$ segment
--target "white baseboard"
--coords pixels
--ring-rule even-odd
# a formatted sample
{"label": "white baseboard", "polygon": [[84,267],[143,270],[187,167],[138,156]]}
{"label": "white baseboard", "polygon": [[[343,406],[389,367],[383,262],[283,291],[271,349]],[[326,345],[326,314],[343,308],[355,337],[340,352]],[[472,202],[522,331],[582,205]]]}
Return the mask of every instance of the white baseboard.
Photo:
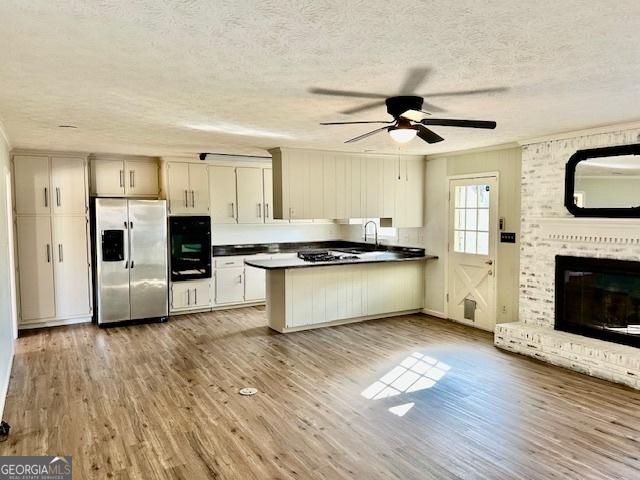
{"label": "white baseboard", "polygon": [[442,312],[424,308],[423,310],[422,308],[422,313],[435,317],[445,319],[447,319],[446,313]]}
{"label": "white baseboard", "polygon": [[38,322],[18,324],[19,330],[24,330],[42,328],[60,326],[77,324],[84,323],[92,323],[92,317],[79,317],[75,318],[60,320],[54,320]]}
{"label": "white baseboard", "polygon": [[7,371],[5,373],[5,377],[0,385],[0,420],[3,419],[5,405],[8,392],[13,363],[15,352],[15,341],[16,340],[12,341],[11,354],[9,363]]}

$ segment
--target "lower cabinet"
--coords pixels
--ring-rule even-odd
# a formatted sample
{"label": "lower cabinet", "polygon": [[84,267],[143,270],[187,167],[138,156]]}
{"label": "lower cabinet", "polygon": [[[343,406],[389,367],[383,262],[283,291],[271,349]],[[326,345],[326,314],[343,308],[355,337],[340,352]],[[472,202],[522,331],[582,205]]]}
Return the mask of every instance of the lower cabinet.
{"label": "lower cabinet", "polygon": [[294,269],[274,272],[284,272],[284,282],[280,282],[274,277],[270,279],[272,287],[280,286],[271,292],[274,306],[280,304],[285,310],[279,314],[274,311],[273,315],[284,318],[284,325],[273,324],[277,330],[295,328],[414,310],[423,309],[424,281],[424,263],[419,261],[404,262],[376,263],[357,265],[318,267]]}
{"label": "lower cabinet", "polygon": [[87,243],[87,219],[83,216],[19,216],[16,221],[20,298],[20,326],[32,324],[61,321],[90,316],[92,312],[91,303],[90,274],[90,265]]}
{"label": "lower cabinet", "polygon": [[216,269],[215,276],[215,302],[217,305],[235,303],[242,303],[244,300],[244,267],[232,267],[228,268],[222,268]]}
{"label": "lower cabinet", "polygon": [[[249,302],[264,301],[266,297],[266,270],[245,265],[244,301]],[[272,257],[266,255],[256,255],[249,258],[257,260],[268,259]]]}
{"label": "lower cabinet", "polygon": [[211,283],[209,279],[199,280],[171,283],[170,306],[172,312],[183,310],[199,309],[206,308],[211,306],[211,300],[210,291]]}

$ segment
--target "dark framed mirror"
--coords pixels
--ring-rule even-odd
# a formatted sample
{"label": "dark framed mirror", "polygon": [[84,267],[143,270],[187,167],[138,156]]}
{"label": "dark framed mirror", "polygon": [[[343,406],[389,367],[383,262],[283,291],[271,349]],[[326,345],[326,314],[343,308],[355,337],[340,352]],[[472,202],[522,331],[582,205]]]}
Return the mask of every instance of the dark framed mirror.
{"label": "dark framed mirror", "polygon": [[565,205],[569,212],[576,216],[583,217],[640,218],[640,144],[627,145],[581,150],[572,155],[566,166],[565,187]]}

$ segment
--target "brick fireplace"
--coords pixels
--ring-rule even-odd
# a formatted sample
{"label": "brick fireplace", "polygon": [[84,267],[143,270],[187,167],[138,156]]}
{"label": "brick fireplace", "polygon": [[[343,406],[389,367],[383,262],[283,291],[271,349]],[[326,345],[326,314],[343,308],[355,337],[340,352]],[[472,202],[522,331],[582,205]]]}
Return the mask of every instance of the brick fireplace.
{"label": "brick fireplace", "polygon": [[571,333],[555,329],[556,304],[556,255],[587,258],[640,261],[640,219],[574,218],[566,209],[563,202],[565,165],[572,154],[581,149],[636,143],[640,142],[640,128],[635,128],[559,139],[523,145],[522,162],[521,232],[519,322],[496,325],[495,344],[500,348],[537,358],[544,361],[640,389],[640,348],[591,337],[575,332]]}

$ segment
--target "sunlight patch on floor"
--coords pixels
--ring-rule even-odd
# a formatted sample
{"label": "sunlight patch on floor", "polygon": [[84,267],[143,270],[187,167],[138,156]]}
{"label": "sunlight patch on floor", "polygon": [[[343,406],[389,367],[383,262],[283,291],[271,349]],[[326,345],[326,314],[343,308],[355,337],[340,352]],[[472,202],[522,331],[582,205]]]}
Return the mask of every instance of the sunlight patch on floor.
{"label": "sunlight patch on floor", "polygon": [[[451,367],[444,363],[432,357],[416,352],[406,358],[391,370],[360,393],[365,398],[374,400],[392,397],[405,393],[415,392],[433,387],[447,372]],[[410,409],[410,406],[403,414]],[[398,407],[403,407],[407,404]]]}

